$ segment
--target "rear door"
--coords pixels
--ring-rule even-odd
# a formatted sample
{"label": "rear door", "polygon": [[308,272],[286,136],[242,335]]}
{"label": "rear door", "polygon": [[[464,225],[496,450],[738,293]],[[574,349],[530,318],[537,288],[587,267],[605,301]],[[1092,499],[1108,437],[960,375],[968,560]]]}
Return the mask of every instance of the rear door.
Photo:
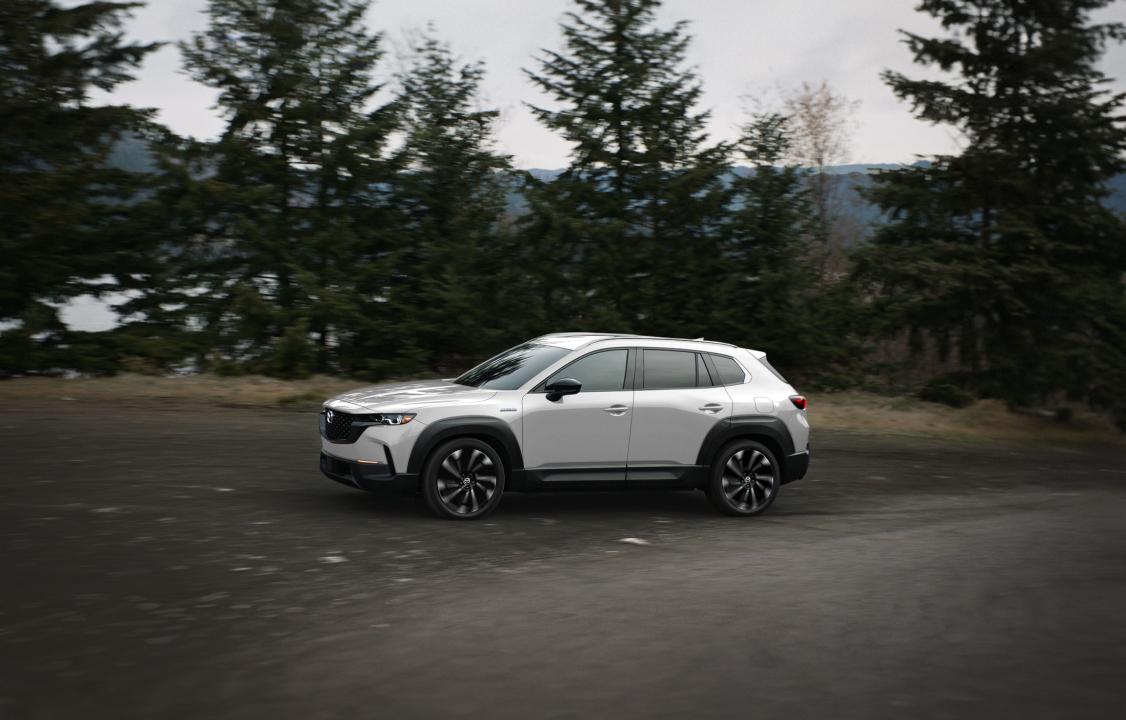
{"label": "rear door", "polygon": [[635,380],[633,415],[628,454],[628,482],[681,484],[693,481],[699,450],[708,431],[732,413],[732,401],[726,390],[713,380],[701,353],[687,350],[643,348],[640,352]]}

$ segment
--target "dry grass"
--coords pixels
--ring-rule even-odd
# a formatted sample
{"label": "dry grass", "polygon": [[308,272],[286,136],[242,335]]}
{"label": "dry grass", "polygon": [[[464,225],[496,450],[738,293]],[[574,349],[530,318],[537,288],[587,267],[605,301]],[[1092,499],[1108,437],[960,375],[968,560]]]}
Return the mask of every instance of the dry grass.
{"label": "dry grass", "polygon": [[325,376],[315,376],[307,379],[290,381],[257,376],[222,377],[211,375],[170,377],[125,374],[114,377],[85,379],[23,378],[0,382],[0,405],[22,404],[26,407],[39,401],[110,405],[142,406],[158,404],[218,406],[223,407],[257,407],[268,406],[301,409],[315,408],[328,397],[365,384],[361,381]]}
{"label": "dry grass", "polygon": [[808,413],[811,425],[816,429],[827,429],[876,435],[939,438],[967,442],[1051,443],[1079,444],[1096,443],[1126,447],[1126,438],[1107,417],[1087,412],[1077,412],[1072,420],[1066,423],[1047,418],[1008,411],[1003,403],[993,400],[979,401],[964,409],[957,409],[908,397],[888,397],[857,391],[811,396]]}
{"label": "dry grass", "polygon": [[[1078,444],[1093,443],[1126,446],[1126,439],[1105,417],[1078,412],[1070,423],[1010,412],[998,401],[982,401],[962,410],[908,398],[894,398],[865,393],[849,392],[812,395],[809,416],[813,428],[875,435],[935,438],[971,442],[1056,443]],[[222,377],[215,376],[161,377],[128,374],[110,378],[86,379],[26,378],[0,381],[0,407],[33,407],[37,404],[140,406],[166,405],[222,407],[269,407],[302,410],[315,409],[326,398],[365,383],[337,377],[317,376],[304,380],[288,381],[258,376]]]}

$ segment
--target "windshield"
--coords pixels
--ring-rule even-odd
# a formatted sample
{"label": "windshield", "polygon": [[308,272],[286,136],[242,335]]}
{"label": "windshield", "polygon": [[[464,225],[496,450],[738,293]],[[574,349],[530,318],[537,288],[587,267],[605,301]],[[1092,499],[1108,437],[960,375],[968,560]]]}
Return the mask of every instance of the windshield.
{"label": "windshield", "polygon": [[505,351],[482,363],[455,379],[456,383],[485,389],[506,390],[517,389],[558,360],[569,354],[570,350],[554,346],[531,343],[525,343]]}

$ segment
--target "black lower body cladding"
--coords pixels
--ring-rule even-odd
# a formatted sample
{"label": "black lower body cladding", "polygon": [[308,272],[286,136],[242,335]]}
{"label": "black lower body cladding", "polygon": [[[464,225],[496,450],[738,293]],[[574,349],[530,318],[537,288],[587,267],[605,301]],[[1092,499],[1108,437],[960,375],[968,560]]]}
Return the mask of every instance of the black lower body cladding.
{"label": "black lower body cladding", "polygon": [[783,474],[782,483],[784,484],[802,479],[807,473],[811,457],[811,452],[808,446],[805,451],[787,456],[783,462]]}
{"label": "black lower body cladding", "polygon": [[417,489],[417,475],[401,473],[396,473],[393,465],[382,463],[361,463],[343,459],[321,452],[320,457],[320,469],[325,476],[339,483],[364,490],[373,491],[390,489],[410,492]]}

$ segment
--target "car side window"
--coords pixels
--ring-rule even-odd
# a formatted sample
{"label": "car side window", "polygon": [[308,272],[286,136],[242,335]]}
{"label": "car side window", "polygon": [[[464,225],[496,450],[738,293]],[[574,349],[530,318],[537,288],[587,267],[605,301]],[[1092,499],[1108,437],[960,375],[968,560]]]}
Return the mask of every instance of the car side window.
{"label": "car side window", "polygon": [[644,349],[643,354],[643,372],[642,389],[668,389],[697,387],[697,354],[692,352]]}
{"label": "car side window", "polygon": [[575,361],[552,375],[541,387],[561,378],[574,378],[582,384],[581,393],[619,391],[624,388],[628,353],[627,349],[617,349],[594,352]]}
{"label": "car side window", "polygon": [[746,382],[746,374],[742,367],[733,359],[726,356],[715,354],[710,354],[713,363],[719,375],[719,383],[723,385],[728,385],[741,384]]}

